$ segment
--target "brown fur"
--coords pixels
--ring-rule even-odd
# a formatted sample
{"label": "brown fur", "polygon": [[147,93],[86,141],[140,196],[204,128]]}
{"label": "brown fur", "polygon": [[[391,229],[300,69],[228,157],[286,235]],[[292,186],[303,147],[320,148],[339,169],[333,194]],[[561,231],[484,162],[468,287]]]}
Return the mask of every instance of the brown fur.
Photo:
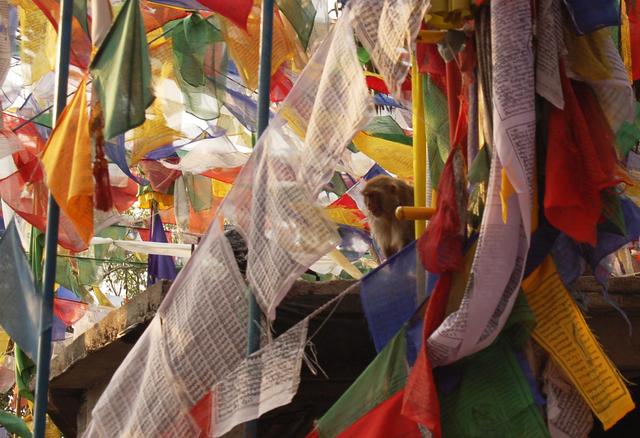
{"label": "brown fur", "polygon": [[412,221],[401,221],[396,218],[395,211],[398,206],[412,206],[414,201],[413,196],[413,188],[402,180],[382,175],[373,178],[367,182],[362,192],[367,209],[366,215],[374,237],[381,249],[384,256],[388,258],[399,251],[405,246],[414,240],[414,225]]}

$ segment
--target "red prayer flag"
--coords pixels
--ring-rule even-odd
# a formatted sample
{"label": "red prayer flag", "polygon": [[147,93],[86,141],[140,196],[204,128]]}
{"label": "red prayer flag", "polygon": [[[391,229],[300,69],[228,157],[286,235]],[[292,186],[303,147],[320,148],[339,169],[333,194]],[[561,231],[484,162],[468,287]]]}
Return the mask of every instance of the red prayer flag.
{"label": "red prayer flag", "polygon": [[216,12],[232,21],[233,23],[246,30],[247,26],[247,20],[253,6],[253,0],[198,0],[198,2],[212,11]]}
{"label": "red prayer flag", "polygon": [[238,167],[232,168],[217,168],[211,169],[201,174],[201,175],[224,182],[225,183],[232,184],[240,172],[242,168],[242,166]]}
{"label": "red prayer flag", "polygon": [[[16,212],[21,217],[44,233],[46,227],[48,190],[44,182],[44,177],[38,156],[44,147],[44,142],[32,121],[20,127],[16,133],[23,149],[11,155],[16,169],[13,173],[0,180],[0,198]],[[59,244],[65,248],[77,252],[82,251],[87,247],[78,234],[75,228],[67,216],[61,211],[59,231]],[[14,129],[26,122],[23,119],[6,114],[2,114],[3,120],[6,129]]]}
{"label": "red prayer flag", "polygon": [[634,81],[640,80],[640,2],[627,2],[630,32],[632,63],[632,76]]}
{"label": "red prayer flag", "polygon": [[615,175],[616,161],[616,153],[614,147],[614,136],[596,98],[588,85],[577,81],[570,81],[561,68],[561,75],[565,104],[564,111],[551,106],[549,117],[544,205],[545,216],[552,225],[580,243],[588,243],[595,246],[597,237],[597,224],[601,215],[602,204],[601,191],[606,188],[614,186],[620,181]]}
{"label": "red prayer flag", "polygon": [[435,438],[441,438],[440,408],[436,386],[427,352],[427,341],[429,337],[444,320],[452,277],[451,273],[443,273],[440,277],[429,300],[424,319],[423,336],[422,344],[419,354],[407,380],[402,408],[402,415],[428,428]]}
{"label": "red prayer flag", "polygon": [[[407,418],[400,413],[402,406],[404,394],[404,390],[400,390],[393,396],[378,405],[338,435],[338,438],[361,438],[365,437],[370,438],[419,438],[422,436],[416,422]],[[313,437],[316,430],[307,436],[307,438]]]}
{"label": "red prayer flag", "polygon": [[128,180],[127,187],[122,187],[110,186],[113,203],[114,206],[118,212],[122,213],[129,209],[137,200],[138,187],[137,183],[132,180]]}
{"label": "red prayer flag", "polygon": [[199,437],[202,438],[209,437],[210,433],[211,425],[212,401],[212,394],[210,390],[191,408],[190,413],[191,416],[200,429],[200,433]]}
{"label": "red prayer flag", "polygon": [[291,90],[293,86],[293,82],[289,78],[283,71],[281,66],[272,76],[271,81],[270,94],[270,98],[271,102],[277,103],[283,101]]}
{"label": "red prayer flag", "polygon": [[82,318],[88,309],[88,304],[79,301],[75,301],[57,297],[54,297],[53,313],[68,326],[72,325]]}
{"label": "red prayer flag", "polygon": [[425,231],[416,244],[423,265],[428,272],[436,273],[451,272],[460,269],[463,259],[463,237],[459,212],[457,211],[458,205],[467,205],[464,200],[458,200],[457,196],[464,196],[464,192],[456,195],[455,160],[462,159],[459,148],[454,148],[450,153],[441,175],[438,191],[436,212],[430,221]]}

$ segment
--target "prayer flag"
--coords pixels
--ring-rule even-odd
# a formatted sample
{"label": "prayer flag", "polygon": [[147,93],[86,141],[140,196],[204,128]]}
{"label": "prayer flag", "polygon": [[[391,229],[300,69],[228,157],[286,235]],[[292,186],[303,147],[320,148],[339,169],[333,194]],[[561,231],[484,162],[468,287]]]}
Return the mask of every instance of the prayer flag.
{"label": "prayer flag", "polygon": [[253,0],[197,0],[200,3],[210,10],[216,12],[232,21],[236,25],[243,29],[247,29],[247,21],[253,5]]}
{"label": "prayer flag", "polygon": [[353,142],[358,149],[376,162],[385,169],[401,177],[413,177],[413,154],[412,147],[404,144],[369,135],[361,131],[353,138]]}
{"label": "prayer flag", "polygon": [[98,95],[104,116],[104,138],[108,140],[143,123],[145,119],[145,110],[154,100],[151,88],[151,68],[143,20],[138,0],[126,0],[114,23],[99,49],[91,65],[91,73],[94,79],[93,85]]}
{"label": "prayer flag", "polygon": [[[88,32],[86,1],[82,0],[73,0],[73,15],[71,27],[71,47],[70,60],[72,64],[84,70],[88,67],[91,53],[91,43]],[[60,4],[59,0],[34,0],[34,3],[40,8],[57,32],[58,29],[58,22],[60,15]]]}
{"label": "prayer flag", "polygon": [[277,6],[294,28],[303,48],[306,49],[313,29],[316,13],[316,9],[311,0],[277,0]]}
{"label": "prayer flag", "polygon": [[108,0],[91,0],[92,23],[91,28],[91,37],[93,46],[97,48],[101,45],[109,30],[112,24],[113,16],[110,1]]}
{"label": "prayer flag", "polygon": [[[158,279],[174,280],[176,277],[175,265],[172,257],[164,255],[152,255],[154,254],[148,256],[148,272],[150,279],[150,284],[155,283]],[[151,234],[151,241],[156,242],[167,243],[167,239],[161,219],[158,213],[153,216],[153,224]]]}
{"label": "prayer flag", "polygon": [[12,221],[0,241],[0,287],[0,325],[31,359],[36,357],[38,341],[38,334],[40,330],[40,313],[42,298],[36,291],[34,278],[25,255],[15,223]]}
{"label": "prayer flag", "polygon": [[23,419],[9,412],[4,410],[0,410],[0,425],[8,432],[22,438],[31,438],[32,434],[30,430],[26,424]]}
{"label": "prayer flag", "polygon": [[43,152],[41,160],[47,183],[53,197],[72,222],[84,243],[88,244],[93,234],[93,200],[94,188],[91,161],[92,163],[90,140],[85,78],[81,83],[69,105],[65,108],[52,133]]}
{"label": "prayer flag", "polygon": [[[518,362],[514,349],[522,346],[511,346],[511,333],[517,326],[509,329],[492,345],[460,362],[449,366],[443,370],[457,378],[453,390],[446,390],[439,378],[439,397],[442,409],[442,417],[443,437],[497,436],[522,437],[550,437],[549,432],[533,396],[530,385]],[[525,300],[520,297],[519,302],[529,317],[523,322],[526,326],[521,331],[528,337],[529,329],[534,323]],[[512,321],[515,313],[524,313],[517,310],[517,303],[511,318]],[[439,377],[443,376],[445,372],[440,372]]]}
{"label": "prayer flag", "polygon": [[83,302],[74,300],[57,297],[55,297],[53,310],[56,317],[63,321],[66,326],[70,326],[76,323],[80,319],[82,318],[88,309],[88,304]]}
{"label": "prayer flag", "polygon": [[150,32],[163,26],[171,21],[186,17],[189,13],[184,10],[180,10],[173,7],[162,6],[154,3],[147,0],[143,0],[141,9],[143,14],[144,23],[146,32]]}
{"label": "prayer flag", "polygon": [[590,87],[580,82],[570,81],[562,71],[561,74],[565,105],[563,111],[552,106],[549,118],[545,192],[544,197],[544,211],[549,223],[578,242],[596,245],[597,225],[601,215],[602,207],[601,190],[614,186],[619,182],[615,175],[616,159],[613,134],[603,113]]}
{"label": "prayer flag", "polygon": [[564,0],[564,4],[568,11],[577,33],[581,35],[593,32],[604,27],[620,26],[620,15],[619,2],[614,0]]}
{"label": "prayer flag", "polygon": [[82,318],[88,309],[88,304],[81,301],[75,293],[68,289],[62,286],[59,286],[56,292],[56,296],[54,299],[54,305],[53,310],[55,317],[59,318],[66,326],[70,326],[76,323],[80,319]]}
{"label": "prayer flag", "polygon": [[317,423],[315,428],[306,438],[338,437],[343,438],[359,437],[378,438],[416,438],[421,437],[417,424],[400,414],[404,387],[407,375],[406,364],[406,348],[405,331],[403,328],[385,347],[351,386]]}
{"label": "prayer flag", "polygon": [[362,280],[360,288],[360,296],[367,323],[377,351],[381,351],[416,311],[423,294],[418,294],[416,283],[416,243],[412,242],[377,268],[366,275]]}

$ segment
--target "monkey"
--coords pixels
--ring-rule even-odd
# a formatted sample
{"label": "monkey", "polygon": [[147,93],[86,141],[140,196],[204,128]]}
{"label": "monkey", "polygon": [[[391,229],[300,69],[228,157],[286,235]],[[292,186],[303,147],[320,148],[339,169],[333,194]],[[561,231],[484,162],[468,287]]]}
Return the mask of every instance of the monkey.
{"label": "monkey", "polygon": [[367,182],[362,192],[367,210],[366,214],[373,236],[380,247],[385,258],[390,257],[414,240],[414,226],[412,221],[401,221],[396,218],[395,211],[398,206],[412,206],[414,202],[413,187],[401,180],[380,174]]}

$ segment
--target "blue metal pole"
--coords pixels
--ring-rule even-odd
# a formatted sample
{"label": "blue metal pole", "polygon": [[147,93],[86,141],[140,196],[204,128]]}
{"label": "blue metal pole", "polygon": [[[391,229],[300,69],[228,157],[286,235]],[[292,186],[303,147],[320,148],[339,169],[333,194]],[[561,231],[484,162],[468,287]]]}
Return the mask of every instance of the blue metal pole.
{"label": "blue metal pole", "polygon": [[[259,138],[267,128],[269,121],[270,91],[271,68],[274,0],[262,0],[261,19],[260,59],[259,72],[259,81],[257,111],[257,133]],[[260,321],[261,313],[254,295],[250,294],[249,301],[248,350],[248,355],[260,349]],[[249,421],[245,426],[245,438],[253,438],[257,437],[257,420]]]}
{"label": "blue metal pole", "polygon": [[[34,424],[34,438],[43,438],[45,433],[48,396],[48,388],[50,369],[51,347],[51,330],[53,307],[53,292],[56,274],[57,245],[58,239],[59,207],[51,195],[49,197],[45,249],[45,261],[43,285],[43,298],[40,319],[40,332],[38,348],[36,386],[35,391]],[[56,99],[53,111],[53,121],[54,127],[66,104],[71,37],[71,27],[73,0],[62,0],[60,12],[57,65],[56,66]]]}

